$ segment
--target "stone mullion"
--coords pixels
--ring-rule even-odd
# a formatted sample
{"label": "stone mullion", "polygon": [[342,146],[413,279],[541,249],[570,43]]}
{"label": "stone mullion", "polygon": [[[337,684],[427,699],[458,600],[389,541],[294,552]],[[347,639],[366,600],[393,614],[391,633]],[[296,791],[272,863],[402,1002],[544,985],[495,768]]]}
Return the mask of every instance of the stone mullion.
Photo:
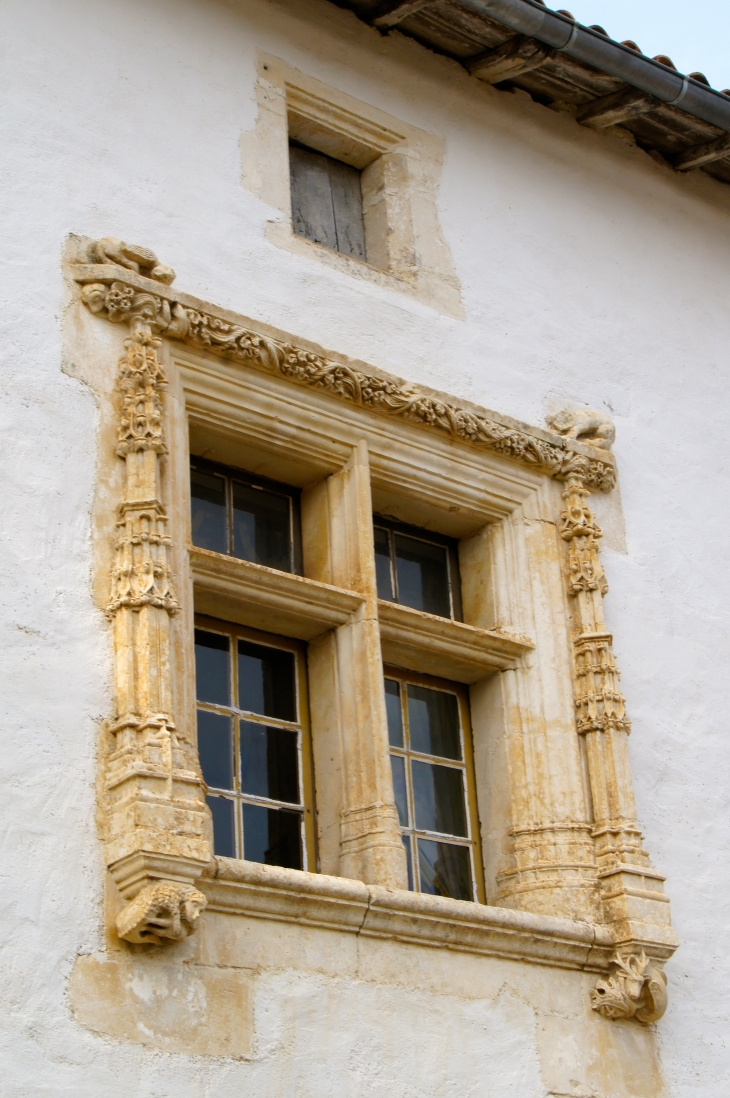
{"label": "stone mullion", "polygon": [[602,600],[608,589],[597,548],[601,533],[587,502],[589,494],[580,475],[569,475],[563,493],[564,509],[561,515],[561,535],[568,548],[566,573],[573,618],[573,673],[577,732],[585,738],[593,808],[593,837],[605,919],[615,930],[617,942],[630,948],[645,947],[659,955],[673,947],[675,938],[669,924],[669,913],[660,875],[653,871],[637,824],[628,747],[630,726],[619,684],[619,673],[613,653],[611,634],[606,631]]}
{"label": "stone mullion", "polygon": [[407,887],[406,863],[392,785],[377,607],[369,460],[366,442],[359,443],[346,467],[329,479],[333,583],[359,592],[365,600],[351,622],[336,629],[337,655],[344,751],[344,793],[340,824],[340,875],[390,887]]}
{"label": "stone mullion", "polygon": [[[357,445],[348,463],[303,498],[303,520],[305,528],[305,571],[310,577],[359,593],[364,601],[351,620],[334,631],[333,643],[327,640],[314,645],[310,658],[310,687],[313,697],[313,732],[315,757],[336,754],[339,760],[332,774],[338,777],[338,820],[332,819],[330,826],[339,828],[338,856],[326,858],[326,871],[369,883],[400,888],[407,887],[406,861],[392,785],[377,607],[369,460],[365,441]],[[330,785],[322,794],[322,819],[330,809],[333,791]],[[320,695],[331,693],[322,722],[317,716]],[[332,764],[323,758],[316,779],[321,783]],[[332,750],[321,752],[324,740],[333,744]]]}

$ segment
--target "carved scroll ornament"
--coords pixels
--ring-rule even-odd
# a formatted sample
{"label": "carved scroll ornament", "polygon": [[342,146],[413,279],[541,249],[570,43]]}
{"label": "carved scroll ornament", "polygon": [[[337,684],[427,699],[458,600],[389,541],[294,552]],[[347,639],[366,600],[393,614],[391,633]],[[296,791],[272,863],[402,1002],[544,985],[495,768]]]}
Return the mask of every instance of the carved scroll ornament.
{"label": "carved scroll ornament", "polygon": [[616,955],[613,961],[616,970],[608,978],[599,980],[591,994],[592,1009],[611,1020],[633,1018],[646,1025],[657,1021],[664,1015],[667,1005],[667,980],[664,972],[642,953],[625,956]]}
{"label": "carved scroll ornament", "polygon": [[[576,472],[587,487],[610,492],[615,482],[615,468],[608,454],[592,457],[577,452],[562,438],[547,439],[479,413],[439,400],[411,385],[378,377],[323,357],[292,344],[266,338],[251,330],[175,301],[168,292],[146,292],[124,282],[124,270],[119,270],[114,279],[104,282],[94,278],[91,272],[75,276],[85,284],[81,296],[91,311],[114,322],[144,322],[152,332],[196,346],[326,392],[345,401],[385,415],[399,417],[520,462],[552,477],[563,479]],[[120,259],[147,251],[118,241],[111,250],[106,240],[90,245],[87,257],[91,264],[120,264]],[[149,262],[138,271],[150,278],[165,282],[155,271],[169,270]],[[121,265],[134,270],[133,260]]]}

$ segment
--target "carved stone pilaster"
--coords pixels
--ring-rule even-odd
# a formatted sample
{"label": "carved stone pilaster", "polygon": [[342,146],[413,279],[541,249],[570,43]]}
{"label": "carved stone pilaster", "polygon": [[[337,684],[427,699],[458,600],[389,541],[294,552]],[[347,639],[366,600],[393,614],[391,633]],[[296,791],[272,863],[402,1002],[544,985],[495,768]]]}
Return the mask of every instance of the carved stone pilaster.
{"label": "carved stone pilaster", "polygon": [[622,956],[618,953],[613,959],[614,971],[608,978],[599,980],[591,994],[592,1009],[612,1020],[633,1018],[646,1025],[657,1021],[664,1015],[667,1005],[667,980],[663,971],[642,952],[637,954]]}
{"label": "carved stone pilaster", "polygon": [[567,547],[566,582],[571,604],[573,628],[573,675],[577,732],[584,737],[590,780],[594,825],[592,830],[605,921],[613,928],[617,942],[648,947],[666,956],[676,946],[676,938],[670,926],[668,901],[663,891],[663,877],[652,869],[637,823],[628,752],[628,737],[630,730],[612,646],[612,635],[606,631],[602,600],[608,589],[599,555],[600,529],[588,504],[589,493],[579,470],[569,476],[562,494],[564,506],[560,519],[560,533]]}
{"label": "carved stone pilaster", "polygon": [[[203,784],[195,746],[180,733],[173,718],[170,673],[170,621],[179,608],[173,587],[167,517],[160,495],[160,459],[166,452],[162,395],[166,381],[155,332],[176,324],[167,302],[115,282],[110,287],[92,284],[83,287],[82,299],[89,308],[115,323],[129,323],[131,331],[118,367],[118,388],[121,398],[116,453],[125,464],[125,492],[118,508],[108,611],[114,628],[116,716],[110,727],[114,742],[105,764],[106,830],[105,854],[108,868],[128,903],[116,919],[120,935],[130,941],[157,944],[164,940],[179,940],[193,931],[205,899],[192,885],[212,856],[206,838],[206,810]],[[175,276],[148,250],[109,239],[94,243],[89,249],[91,261],[117,264],[168,285]]]}

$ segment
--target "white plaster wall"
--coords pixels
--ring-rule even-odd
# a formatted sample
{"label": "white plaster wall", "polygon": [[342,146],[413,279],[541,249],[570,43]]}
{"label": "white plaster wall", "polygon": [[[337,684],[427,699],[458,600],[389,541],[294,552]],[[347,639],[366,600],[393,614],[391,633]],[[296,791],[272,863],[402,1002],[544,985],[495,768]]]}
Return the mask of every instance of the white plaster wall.
{"label": "white plaster wall", "polygon": [[[114,235],[150,246],[177,271],[179,288],[398,373],[537,424],[555,402],[583,401],[614,413],[629,553],[605,550],[611,589],[607,608],[634,727],[631,749],[639,811],[655,866],[666,872],[681,949],[669,965],[671,1005],[658,1030],[665,1075],[673,1098],[725,1098],[730,1089],[730,966],[724,936],[730,910],[730,741],[727,716],[729,624],[727,446],[730,424],[727,287],[730,191],[703,175],[679,178],[621,140],[588,132],[525,98],[480,87],[455,66],[394,35],[386,40],[322,0],[230,0],[6,0],[2,7],[2,312],[1,570],[3,654],[0,672],[2,799],[2,1095],[13,1098],[60,1095],[193,1098],[244,1093],[305,1096],[331,1094],[542,1095],[525,1036],[523,1077],[509,1078],[510,1056],[498,1060],[503,1082],[469,1088],[461,1070],[434,1090],[412,1088],[413,1062],[397,1058],[371,1083],[366,1062],[349,1059],[339,1083],[307,1066],[306,1086],[286,1051],[271,1056],[266,1080],[242,1066],[157,1053],[97,1038],[73,1021],[65,1001],[66,979],[77,953],[99,948],[101,864],[94,823],[96,720],[110,713],[109,660],[104,623],[90,599],[90,523],[97,423],[94,399],[61,358],[62,289],[60,255],[65,234]],[[279,215],[242,188],[238,138],[256,122],[253,88],[257,47],[446,140],[440,218],[463,287],[466,321],[445,318],[412,300],[279,250],[264,237],[267,220]],[[463,1039],[479,1081],[503,1044],[472,1033],[466,1020]],[[368,992],[346,1018],[382,1009]]]}

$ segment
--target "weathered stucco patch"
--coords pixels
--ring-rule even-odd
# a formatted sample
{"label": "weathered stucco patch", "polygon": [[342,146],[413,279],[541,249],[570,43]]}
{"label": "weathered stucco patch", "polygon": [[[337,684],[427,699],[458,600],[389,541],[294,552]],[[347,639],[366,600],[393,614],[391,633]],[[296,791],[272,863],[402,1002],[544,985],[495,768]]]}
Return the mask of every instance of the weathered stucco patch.
{"label": "weathered stucco patch", "polygon": [[69,990],[72,1008],[77,1020],[95,1032],[171,1052],[228,1057],[239,1059],[250,1057],[252,1028],[252,975],[246,969],[209,967],[145,954],[112,956],[100,953],[78,957],[70,979]]}

